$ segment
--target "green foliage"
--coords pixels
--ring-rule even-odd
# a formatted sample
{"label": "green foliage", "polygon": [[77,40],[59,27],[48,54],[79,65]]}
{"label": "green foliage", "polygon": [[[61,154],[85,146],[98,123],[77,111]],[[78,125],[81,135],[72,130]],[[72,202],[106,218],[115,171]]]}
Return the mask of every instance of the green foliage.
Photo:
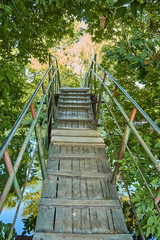
{"label": "green foliage", "polygon": [[[1,221],[0,222],[0,240],[6,240],[8,238],[10,230],[12,224],[10,223],[8,223],[6,224]],[[12,240],[14,240],[17,234],[14,228],[13,233],[11,239]]]}
{"label": "green foliage", "polygon": [[75,74],[70,70],[63,69],[65,70],[61,71],[61,82],[62,86],[71,87],[79,87],[80,85],[79,79],[77,74]]}
{"label": "green foliage", "polygon": [[33,216],[32,213],[27,219],[23,219],[24,226],[23,230],[24,230],[22,233],[22,235],[25,235],[26,233],[30,234],[32,230],[33,232],[35,229],[36,222],[37,216]]}

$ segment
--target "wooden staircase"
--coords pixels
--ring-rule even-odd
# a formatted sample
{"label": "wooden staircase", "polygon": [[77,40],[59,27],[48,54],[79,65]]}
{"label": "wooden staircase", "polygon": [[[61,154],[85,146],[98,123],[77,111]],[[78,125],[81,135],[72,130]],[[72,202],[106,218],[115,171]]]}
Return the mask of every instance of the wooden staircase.
{"label": "wooden staircase", "polygon": [[105,145],[99,133],[95,128],[95,124],[89,92],[89,88],[61,88],[56,115],[56,119],[52,134],[47,165],[47,180],[44,180],[42,194],[39,203],[39,208],[35,232],[33,240],[78,240],[82,239],[91,240],[131,240],[132,236],[128,233],[115,186],[110,183],[111,177],[111,172],[105,151]]}

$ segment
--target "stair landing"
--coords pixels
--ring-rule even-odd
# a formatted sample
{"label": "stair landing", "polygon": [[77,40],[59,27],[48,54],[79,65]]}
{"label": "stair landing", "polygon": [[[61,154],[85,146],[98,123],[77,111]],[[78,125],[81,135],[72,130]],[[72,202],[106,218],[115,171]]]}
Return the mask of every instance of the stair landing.
{"label": "stair landing", "polygon": [[[75,239],[79,240],[83,239],[90,240],[131,240],[132,238],[127,229],[116,190],[115,186],[110,183],[112,174],[109,165],[105,151],[105,145],[98,131],[93,129],[95,128],[93,113],[90,100],[89,89],[85,88],[63,88],[61,91],[57,111],[57,119],[53,129],[49,151],[47,166],[47,178],[43,184],[42,194],[39,203],[39,208],[35,232],[33,240],[60,240],[64,239],[69,240]],[[82,108],[85,102],[89,103],[88,108]],[[62,108],[66,103],[68,101],[68,108]],[[73,109],[73,101],[78,107]],[[77,124],[70,124],[73,122]]]}

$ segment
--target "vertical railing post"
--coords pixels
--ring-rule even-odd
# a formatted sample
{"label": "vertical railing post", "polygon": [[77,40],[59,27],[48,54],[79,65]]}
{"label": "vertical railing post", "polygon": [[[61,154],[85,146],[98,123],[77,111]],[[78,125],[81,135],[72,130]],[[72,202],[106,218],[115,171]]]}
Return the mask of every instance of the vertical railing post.
{"label": "vertical railing post", "polygon": [[57,69],[58,81],[59,87],[58,92],[59,94],[59,90],[61,86],[60,77],[59,71],[58,62],[56,58],[56,65]]}
{"label": "vertical railing post", "polygon": [[[46,172],[45,161],[44,148],[41,135],[41,130],[40,125],[37,121],[35,128],[35,132],[38,145],[38,150],[40,162],[42,175],[43,180],[47,179],[46,178]],[[33,104],[32,102],[30,106],[33,119],[36,119],[36,114],[34,110]]]}
{"label": "vertical railing post", "polygon": [[92,77],[92,73],[91,69],[93,69],[93,61],[92,61],[90,70],[88,84],[88,88],[90,86],[90,82]]}
{"label": "vertical railing post", "polygon": [[[127,125],[125,129],[124,136],[123,136],[120,149],[117,160],[122,160],[123,158],[124,153],[126,146],[127,145],[130,133],[131,130],[129,126]],[[119,169],[121,165],[119,162],[116,162],[115,168],[112,178],[111,183],[114,184],[116,183],[116,179],[119,171]],[[134,107],[130,118],[129,121],[132,122],[133,122],[134,118],[136,114],[136,109],[137,111],[136,107]]]}
{"label": "vertical railing post", "polygon": [[[112,100],[115,96],[118,88],[116,84],[115,87],[112,97]],[[113,106],[113,100],[110,107],[110,110],[112,110]]]}
{"label": "vertical railing post", "polygon": [[[96,75],[94,75],[94,91],[96,95],[97,82],[96,81]],[[96,74],[96,62],[97,54],[95,54],[94,62],[95,60],[94,65],[94,71]]]}
{"label": "vertical railing post", "polygon": [[[48,116],[47,120],[48,130],[48,145],[47,143],[49,149],[50,139],[52,125],[52,118],[50,118],[51,110],[51,106],[52,108],[51,103],[52,102],[49,102],[48,109]],[[51,74],[52,72],[52,68],[49,72],[49,82],[50,82],[52,78]],[[50,67],[52,62],[51,55],[49,55],[49,67]],[[48,94],[48,101],[49,101],[51,93],[51,91],[49,91]]]}
{"label": "vertical railing post", "polygon": [[97,128],[99,114],[101,102],[102,94],[104,85],[103,87],[103,84],[105,82],[106,78],[106,73],[104,73],[103,81],[102,81],[99,93],[99,97],[98,102],[96,113],[96,126]]}
{"label": "vertical railing post", "polygon": [[[45,91],[44,83],[42,83],[42,86],[43,94],[46,94],[46,89]],[[47,108],[49,105],[49,103],[46,95],[45,99]]]}
{"label": "vertical railing post", "polygon": [[[53,79],[51,87],[52,91],[52,99],[53,113],[53,119],[55,122],[56,114],[56,110],[55,97],[55,90],[54,79]],[[52,67],[52,77],[55,71],[54,67],[53,69]],[[58,66],[58,61],[57,63],[57,68]]]}

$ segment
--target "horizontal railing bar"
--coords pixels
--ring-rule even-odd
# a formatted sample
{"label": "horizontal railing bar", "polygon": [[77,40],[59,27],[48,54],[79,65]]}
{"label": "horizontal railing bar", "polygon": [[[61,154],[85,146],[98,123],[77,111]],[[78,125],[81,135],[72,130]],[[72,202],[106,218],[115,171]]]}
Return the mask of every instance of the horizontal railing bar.
{"label": "horizontal railing bar", "polygon": [[9,134],[8,135],[0,148],[0,159],[1,159],[3,155],[5,150],[7,149],[8,145],[13,137],[15,133],[22,121],[29,108],[31,104],[31,103],[35,97],[45,78],[50,70],[52,66],[52,63],[51,65],[44,75],[38,86],[33,94],[24,108],[21,113],[17,120],[13,126]]}
{"label": "horizontal railing bar", "polygon": [[[144,111],[133,98],[129,95],[117,81],[102,67],[96,62],[93,60],[98,67],[106,73],[109,77],[117,86],[125,95],[132,103],[137,109],[145,118],[155,130],[159,135],[160,133],[160,129],[153,121]],[[91,69],[91,70],[94,74],[94,70]]]}

